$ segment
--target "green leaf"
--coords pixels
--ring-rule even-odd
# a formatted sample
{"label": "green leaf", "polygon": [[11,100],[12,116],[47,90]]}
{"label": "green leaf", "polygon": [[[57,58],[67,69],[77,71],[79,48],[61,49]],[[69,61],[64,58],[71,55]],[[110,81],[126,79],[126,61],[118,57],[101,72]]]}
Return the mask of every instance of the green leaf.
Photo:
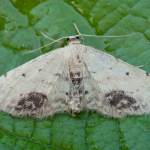
{"label": "green leaf", "polygon": [[[26,0],[0,0],[0,73],[1,75],[42,54],[60,47],[59,43],[54,44],[32,53],[24,54],[24,52],[31,51],[51,42],[40,34],[41,31],[51,38],[56,39],[66,36],[76,35],[77,33],[72,23],[75,22],[81,33],[85,34],[100,35],[118,35],[133,34],[133,36],[117,38],[102,38],[86,37],[84,38],[85,44],[102,50],[131,64],[136,66],[145,65],[141,68],[150,73],[150,46],[149,42],[150,38],[150,2],[145,0],[123,1],[116,0],[112,1],[102,0],[63,0],[36,0],[32,1]],[[28,117],[24,118],[13,117],[10,115],[1,111],[0,114],[0,150],[19,150],[23,149],[30,150],[54,150],[58,149],[71,150],[99,150],[103,149],[107,150],[128,149],[150,150],[150,115],[124,117],[120,119],[108,118],[94,112],[81,112],[78,116],[74,118],[68,114],[60,114],[40,120]],[[66,40],[64,40],[64,44],[66,45]]]}

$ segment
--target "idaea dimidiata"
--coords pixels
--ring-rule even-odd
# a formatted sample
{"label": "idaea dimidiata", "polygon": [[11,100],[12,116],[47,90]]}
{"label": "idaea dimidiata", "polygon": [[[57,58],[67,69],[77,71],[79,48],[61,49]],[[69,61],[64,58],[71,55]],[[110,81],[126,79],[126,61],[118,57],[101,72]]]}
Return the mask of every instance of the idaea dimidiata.
{"label": "idaea dimidiata", "polygon": [[150,74],[140,69],[110,55],[92,47],[81,44],[80,45],[79,38],[75,36],[71,36],[68,40],[69,45],[63,48],[59,48],[36,58],[9,72],[0,77],[0,110],[11,114],[15,116],[25,116],[27,115],[39,118],[50,116],[56,113],[70,112],[75,117],[81,110],[94,110],[105,115],[115,117],[122,117],[128,115],[137,115],[148,114],[150,111]]}

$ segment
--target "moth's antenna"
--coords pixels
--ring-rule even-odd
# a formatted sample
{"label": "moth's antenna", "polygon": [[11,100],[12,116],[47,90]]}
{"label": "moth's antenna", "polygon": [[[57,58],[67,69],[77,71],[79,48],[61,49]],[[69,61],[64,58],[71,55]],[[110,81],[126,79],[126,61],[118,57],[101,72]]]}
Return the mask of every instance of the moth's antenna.
{"label": "moth's antenna", "polygon": [[[41,34],[46,38],[50,40],[55,41],[55,40],[51,38],[46,35],[41,31]],[[64,47],[64,45],[62,41],[56,41],[59,42],[61,45],[61,47]]]}
{"label": "moth's antenna", "polygon": [[[54,41],[43,46],[39,48],[35,49],[31,51],[22,53],[22,54],[26,54],[34,52],[41,49],[42,48],[46,47],[52,44],[60,41],[60,40],[70,38],[70,36],[65,36],[67,37],[63,37],[56,40],[53,39]],[[73,35],[76,36],[81,36],[79,35]]]}
{"label": "moth's antenna", "polygon": [[98,37],[125,37],[130,36],[135,34],[122,35],[120,36],[103,36],[91,35],[82,34],[77,36],[85,36]]}
{"label": "moth's antenna", "polygon": [[75,23],[72,24],[75,26],[75,27],[79,35],[81,35],[82,40],[82,44],[84,44],[84,39],[82,35],[77,27]]}
{"label": "moth's antenna", "polygon": [[[46,36],[42,31],[41,33],[42,35],[47,38],[51,40],[52,40],[54,41],[41,47],[37,49],[27,52],[22,53],[22,54],[26,54],[34,52],[40,49],[50,45],[57,42],[60,42],[62,46],[62,44],[60,40],[70,38],[70,36],[63,37],[56,40],[53,39],[48,37],[49,36]],[[103,36],[91,35],[81,34],[78,29],[75,23],[74,24],[74,25],[76,29],[79,34],[77,35],[73,35],[76,36],[81,36],[82,38],[82,42],[84,42],[83,37],[84,36],[98,37],[125,37],[130,36],[135,34],[124,35],[120,36]]]}

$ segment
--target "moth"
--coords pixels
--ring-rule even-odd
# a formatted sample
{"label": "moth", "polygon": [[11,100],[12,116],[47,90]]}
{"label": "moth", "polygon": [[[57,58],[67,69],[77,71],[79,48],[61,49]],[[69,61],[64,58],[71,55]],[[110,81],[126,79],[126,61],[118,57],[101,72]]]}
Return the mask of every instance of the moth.
{"label": "moth", "polygon": [[41,118],[51,116],[57,113],[70,112],[74,117],[83,110],[94,110],[104,115],[117,118],[129,115],[137,115],[148,114],[150,111],[150,74],[115,57],[89,46],[86,46],[80,43],[78,36],[72,36],[67,39],[68,43],[68,46],[60,48],[40,56],[12,70],[0,77],[0,110],[8,113],[14,116],[24,116],[28,115],[37,118]]}

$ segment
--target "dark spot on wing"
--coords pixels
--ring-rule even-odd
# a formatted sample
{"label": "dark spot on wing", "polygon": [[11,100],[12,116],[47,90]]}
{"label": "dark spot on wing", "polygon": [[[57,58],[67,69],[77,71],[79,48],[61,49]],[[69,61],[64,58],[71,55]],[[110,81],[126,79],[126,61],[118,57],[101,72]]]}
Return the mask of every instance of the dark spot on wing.
{"label": "dark spot on wing", "polygon": [[82,100],[82,96],[79,97],[80,103]]}
{"label": "dark spot on wing", "polygon": [[86,89],[85,94],[89,94],[89,93]]}
{"label": "dark spot on wing", "polygon": [[119,58],[115,57],[117,61],[119,60],[117,59]]}
{"label": "dark spot on wing", "polygon": [[112,91],[108,93],[105,94],[105,97],[107,97],[110,103],[110,105],[118,109],[123,110],[121,109],[126,109],[131,107],[135,110],[136,110],[140,107],[139,106],[134,98],[128,95],[123,91],[114,91],[116,90]]}
{"label": "dark spot on wing", "polygon": [[126,75],[129,75],[129,72],[126,72]]}
{"label": "dark spot on wing", "polygon": [[41,69],[38,70],[41,71]]}
{"label": "dark spot on wing", "polygon": [[62,76],[58,73],[55,73],[57,74],[53,74],[56,76]]}
{"label": "dark spot on wing", "polygon": [[24,73],[21,75],[24,77],[26,77],[26,74]]}
{"label": "dark spot on wing", "polygon": [[77,72],[77,75],[80,76],[80,72]]}
{"label": "dark spot on wing", "polygon": [[67,92],[64,94],[69,95],[69,93]]}
{"label": "dark spot on wing", "polygon": [[21,97],[23,94],[20,94]]}
{"label": "dark spot on wing", "polygon": [[[13,106],[7,105],[7,111],[11,111],[13,108]],[[10,113],[10,115],[11,115],[11,114]]]}
{"label": "dark spot on wing", "polygon": [[82,80],[82,78],[78,78],[78,83],[79,85]]}
{"label": "dark spot on wing", "polygon": [[69,78],[67,77],[64,79],[67,81],[69,81]]}
{"label": "dark spot on wing", "polygon": [[97,73],[94,71],[92,71],[92,73]]}
{"label": "dark spot on wing", "polygon": [[5,73],[4,76],[5,78],[7,75],[7,73]]}
{"label": "dark spot on wing", "polygon": [[80,89],[79,87],[79,94],[81,94],[83,90],[82,86]]}
{"label": "dark spot on wing", "polygon": [[74,77],[74,73],[72,72],[70,72],[70,76],[71,78]]}
{"label": "dark spot on wing", "polygon": [[110,69],[112,69],[111,66]]}
{"label": "dark spot on wing", "polygon": [[27,75],[24,73],[21,75],[24,77]]}
{"label": "dark spot on wing", "polygon": [[137,106],[132,106],[132,108],[136,111],[141,108],[140,107],[139,105]]}
{"label": "dark spot on wing", "polygon": [[149,76],[149,74],[150,73],[146,72],[146,75]]}
{"label": "dark spot on wing", "polygon": [[79,59],[79,55],[77,55],[77,59]]}
{"label": "dark spot on wing", "polygon": [[15,105],[15,110],[18,111],[24,110],[25,111],[32,111],[30,112],[34,111],[38,111],[45,103],[47,99],[47,96],[43,93],[34,92],[30,93],[26,96],[19,100],[16,106]]}

